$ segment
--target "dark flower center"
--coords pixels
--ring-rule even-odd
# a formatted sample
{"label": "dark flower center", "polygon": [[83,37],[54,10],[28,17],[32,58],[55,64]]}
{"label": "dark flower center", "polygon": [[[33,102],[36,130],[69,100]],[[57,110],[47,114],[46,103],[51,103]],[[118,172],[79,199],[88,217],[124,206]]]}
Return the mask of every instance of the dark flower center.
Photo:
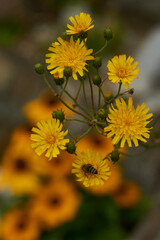
{"label": "dark flower center", "polygon": [[25,171],[29,168],[28,167],[27,163],[25,159],[20,158],[16,160],[15,165],[16,170],[21,171]]}
{"label": "dark flower center", "polygon": [[20,231],[26,230],[24,229],[28,226],[27,225],[26,221],[23,220],[19,221],[16,225],[16,229]]}
{"label": "dark flower center", "polygon": [[51,207],[55,207],[60,205],[61,201],[61,199],[57,196],[51,196],[49,199],[49,204]]}

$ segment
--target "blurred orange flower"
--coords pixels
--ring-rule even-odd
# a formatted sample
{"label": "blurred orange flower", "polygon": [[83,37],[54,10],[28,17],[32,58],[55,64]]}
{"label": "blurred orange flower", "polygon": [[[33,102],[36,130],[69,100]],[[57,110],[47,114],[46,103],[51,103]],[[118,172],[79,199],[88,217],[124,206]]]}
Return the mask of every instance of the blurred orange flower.
{"label": "blurred orange flower", "polygon": [[112,143],[112,139],[110,139],[102,135],[98,134],[94,132],[81,139],[77,144],[77,153],[79,153],[88,149],[90,150],[94,150],[93,149],[97,152],[99,152],[102,157],[104,157],[109,153],[114,150],[114,147]]}
{"label": "blurred orange flower", "polygon": [[55,177],[61,177],[61,178],[67,175],[70,175],[71,173],[72,167],[72,163],[76,157],[76,156],[65,151],[60,151],[60,154],[56,157],[58,158],[54,158],[50,161],[46,161],[46,170],[48,175]]}
{"label": "blurred orange flower", "polygon": [[[62,109],[64,112],[66,117],[68,117],[72,115],[73,113],[66,107],[55,97],[50,93],[46,93],[48,94],[43,95],[40,97],[27,103],[23,108],[23,112],[25,116],[28,120],[30,124],[35,125],[38,121],[42,120],[40,119],[46,120],[52,116],[52,112],[58,109]],[[71,105],[72,104],[68,101],[64,101],[69,105]]]}
{"label": "blurred orange flower", "polygon": [[16,194],[26,194],[33,193],[39,189],[39,179],[38,175],[44,174],[46,172],[45,165],[44,161],[41,161],[41,157],[40,159],[34,152],[30,146],[31,142],[29,138],[30,134],[29,131],[25,130],[21,128],[17,128],[13,133],[11,137],[9,145],[6,150],[2,159],[2,169],[1,184],[7,184],[10,189]]}
{"label": "blurred orange flower", "polygon": [[[105,157],[106,155],[114,150],[114,147],[112,143],[112,139],[102,135],[96,133],[96,132],[92,132],[94,133],[91,133],[85,137],[77,143],[77,153],[79,153],[88,149],[90,150],[94,150],[93,149],[97,152],[99,152],[102,157]],[[126,148],[121,148],[121,152],[126,152]],[[121,155],[120,156],[121,158]]]}
{"label": "blurred orange flower", "polygon": [[130,208],[135,206],[140,200],[142,195],[140,187],[134,182],[133,181],[129,181],[125,180],[121,185],[117,191],[113,196],[113,198],[118,206],[124,208]]}
{"label": "blurred orange flower", "polygon": [[79,207],[81,201],[81,197],[74,187],[70,181],[60,180],[58,181],[49,182],[49,184],[44,186],[41,190],[33,199],[31,203],[32,212],[35,217],[39,220],[42,227],[46,229],[56,227],[66,222],[71,220],[75,217]]}
{"label": "blurred orange flower", "polygon": [[29,212],[27,212],[27,213],[20,210],[13,210],[10,212],[6,213],[2,219],[0,227],[0,236],[5,240],[38,240],[39,238],[40,233],[37,221],[31,216]]}

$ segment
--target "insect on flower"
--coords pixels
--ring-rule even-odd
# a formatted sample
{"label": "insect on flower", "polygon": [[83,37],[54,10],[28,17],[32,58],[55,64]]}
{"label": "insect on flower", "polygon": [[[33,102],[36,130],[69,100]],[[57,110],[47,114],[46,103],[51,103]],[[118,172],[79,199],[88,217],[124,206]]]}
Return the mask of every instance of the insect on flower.
{"label": "insect on flower", "polygon": [[96,174],[99,172],[90,164],[84,164],[82,167],[82,171],[83,169],[84,173],[92,174]]}

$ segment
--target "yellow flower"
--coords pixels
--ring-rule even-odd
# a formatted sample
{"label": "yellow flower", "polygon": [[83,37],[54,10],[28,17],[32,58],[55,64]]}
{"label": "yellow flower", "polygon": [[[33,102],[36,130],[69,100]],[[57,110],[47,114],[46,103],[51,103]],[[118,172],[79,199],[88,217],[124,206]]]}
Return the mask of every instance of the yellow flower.
{"label": "yellow flower", "polygon": [[89,55],[94,51],[90,48],[89,50],[85,47],[84,42],[80,42],[79,38],[75,43],[72,36],[69,41],[65,41],[60,37],[59,36],[58,41],[59,42],[52,43],[52,47],[49,47],[49,50],[53,53],[49,53],[45,56],[49,58],[45,60],[47,64],[48,63],[47,69],[51,71],[49,72],[54,75],[54,74],[58,72],[60,78],[63,78],[63,72],[66,67],[70,67],[72,70],[72,75],[75,80],[77,80],[77,73],[79,73],[81,77],[82,76],[84,75],[83,70],[88,71],[85,66],[87,65],[86,61],[88,60],[92,60],[95,58],[94,57]]}
{"label": "yellow flower", "polygon": [[125,180],[121,185],[117,191],[113,196],[113,198],[116,203],[119,207],[126,208],[130,208],[135,206],[140,200],[142,195],[140,187],[135,183],[134,182]]}
{"label": "yellow flower", "polygon": [[132,82],[135,78],[138,79],[138,77],[136,76],[139,72],[140,71],[140,67],[136,68],[138,64],[138,61],[137,61],[132,64],[132,63],[134,60],[135,59],[129,56],[126,60],[126,55],[121,55],[118,57],[119,56],[115,56],[110,62],[109,60],[107,66],[109,71],[108,73],[109,77],[108,77],[113,83],[117,83],[121,81],[122,83],[125,87],[127,89],[129,88],[129,84],[132,84]]}
{"label": "yellow flower", "polygon": [[44,162],[40,160],[38,156],[35,154],[30,145],[31,144],[29,131],[27,131],[21,128],[16,128],[12,135],[11,134],[11,139],[9,145],[6,150],[2,159],[2,169],[1,184],[4,185],[17,195],[22,194],[32,194],[39,190],[40,184],[38,176],[39,175],[45,174],[46,171]]}
{"label": "yellow flower", "polygon": [[33,199],[31,203],[32,212],[34,217],[39,220],[41,227],[47,229],[59,226],[68,221],[71,221],[75,217],[79,207],[81,201],[81,197],[74,187],[70,181],[66,180],[53,180],[53,182],[51,182],[47,185],[44,185],[44,186],[38,194]]}
{"label": "yellow flower", "polygon": [[144,109],[146,105],[146,104],[143,103],[140,107],[139,104],[136,109],[134,107],[132,98],[130,97],[128,101],[128,106],[126,103],[122,98],[116,100],[116,104],[118,109],[115,109],[112,104],[112,108],[109,108],[110,112],[108,116],[107,120],[109,124],[104,130],[105,132],[109,132],[108,135],[109,138],[114,136],[114,137],[111,143],[116,144],[121,140],[121,145],[119,146],[124,147],[126,140],[127,142],[129,147],[132,147],[132,140],[136,147],[139,145],[137,140],[140,140],[144,142],[148,142],[143,138],[150,138],[149,131],[152,128],[147,128],[146,125],[152,120],[146,120],[153,116],[153,114],[151,113],[147,115],[149,108]]}
{"label": "yellow flower", "polygon": [[16,209],[18,210],[12,210],[12,211],[5,214],[2,219],[0,229],[0,236],[5,240],[38,240],[40,235],[40,231],[38,226],[38,222],[33,218],[29,212],[24,212],[20,210]]}
{"label": "yellow flower", "polygon": [[70,35],[74,34],[78,34],[86,32],[94,27],[94,25],[92,25],[93,21],[90,15],[91,14],[82,13],[81,11],[80,15],[75,15],[75,20],[72,16],[69,18],[71,22],[74,25],[72,26],[68,24],[67,23],[67,27],[70,29],[65,31],[68,33],[66,34]]}
{"label": "yellow flower", "polygon": [[84,185],[84,186],[88,187],[96,184],[97,185],[103,185],[104,183],[102,179],[107,180],[110,175],[111,175],[110,168],[106,162],[106,160],[103,160],[100,154],[99,153],[94,151],[90,152],[91,151],[87,149],[87,151],[85,152],[83,152],[77,156],[77,159],[73,162],[72,167],[73,165],[72,173],[74,173],[76,175],[77,179],[77,181],[82,181]]}
{"label": "yellow flower", "polygon": [[54,157],[57,157],[58,153],[59,155],[60,153],[59,149],[64,150],[66,149],[65,145],[69,142],[69,139],[64,139],[64,137],[68,132],[68,130],[64,131],[61,131],[63,127],[63,126],[58,119],[49,119],[46,121],[42,120],[36,124],[38,128],[33,127],[32,130],[35,134],[31,134],[31,140],[37,142],[30,145],[34,148],[35,148],[35,151],[39,156],[46,152],[45,156],[50,160]]}
{"label": "yellow flower", "polygon": [[[23,112],[30,124],[35,125],[38,121],[42,120],[40,119],[46,120],[51,117],[52,112],[58,109],[62,109],[64,112],[66,117],[69,117],[74,114],[58,100],[57,97],[55,97],[47,91],[46,93],[36,99],[33,100],[25,104],[23,108]],[[64,101],[69,105],[71,105],[71,103],[67,100]]]}

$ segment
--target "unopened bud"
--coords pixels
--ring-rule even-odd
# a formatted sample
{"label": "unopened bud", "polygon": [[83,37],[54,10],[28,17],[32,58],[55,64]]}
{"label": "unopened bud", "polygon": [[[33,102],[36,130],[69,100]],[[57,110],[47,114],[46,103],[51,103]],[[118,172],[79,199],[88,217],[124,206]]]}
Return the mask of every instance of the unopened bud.
{"label": "unopened bud", "polygon": [[34,68],[36,72],[36,73],[41,74],[45,73],[44,72],[44,68],[42,64],[38,63],[34,66]]}
{"label": "unopened bud", "polygon": [[111,154],[111,160],[114,164],[115,163],[119,160],[119,152],[117,151],[112,151]]}
{"label": "unopened bud", "polygon": [[64,70],[64,75],[68,78],[72,76],[72,69],[70,67],[66,67]]}
{"label": "unopened bud", "polygon": [[83,40],[87,38],[88,37],[88,33],[83,31],[82,30],[79,34],[78,32],[78,37]]}
{"label": "unopened bud", "polygon": [[98,75],[94,75],[92,81],[93,79],[93,84],[99,86],[101,83],[101,77]]}
{"label": "unopened bud", "polygon": [[100,109],[99,109],[97,113],[98,117],[103,118],[107,117],[106,116],[106,111],[102,108]]}
{"label": "unopened bud", "polygon": [[101,67],[102,63],[102,58],[100,57],[96,57],[93,62],[93,66],[97,69]]}
{"label": "unopened bud", "polygon": [[128,90],[128,93],[131,95],[133,95],[135,90],[133,89],[135,88],[130,88],[132,89]]}
{"label": "unopened bud", "polygon": [[108,41],[112,39],[113,37],[113,33],[111,29],[110,28],[106,28],[104,31],[104,38]]}
{"label": "unopened bud", "polygon": [[86,79],[87,77],[86,70],[85,72],[84,70],[83,75],[82,77],[78,72],[77,75],[78,79],[82,81]]}
{"label": "unopened bud", "polygon": [[110,100],[113,96],[111,92],[110,91],[106,91],[104,94],[104,95],[106,99],[106,100]]}
{"label": "unopened bud", "polygon": [[66,148],[68,149],[66,149],[68,153],[73,154],[74,154],[76,149],[76,145],[75,142],[70,142],[66,144]]}
{"label": "unopened bud", "polygon": [[60,122],[62,123],[64,121],[65,117],[64,112],[61,110],[55,110],[57,111],[53,111],[52,116],[52,118],[59,119]]}

